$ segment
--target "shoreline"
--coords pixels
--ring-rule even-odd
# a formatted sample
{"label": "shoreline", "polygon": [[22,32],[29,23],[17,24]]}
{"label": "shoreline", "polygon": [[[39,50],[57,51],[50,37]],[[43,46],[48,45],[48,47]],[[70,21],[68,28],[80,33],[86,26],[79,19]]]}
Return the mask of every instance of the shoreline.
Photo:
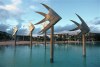
{"label": "shoreline", "polygon": [[[64,45],[64,43],[67,44],[74,43],[79,44],[83,42],[81,41],[56,41],[55,44],[59,44],[63,43]],[[12,41],[4,41],[0,42],[0,46],[1,46],[14,45],[14,40]],[[29,45],[30,43],[30,41],[16,41],[16,45]],[[32,42],[33,46],[35,44],[44,44],[44,40],[42,43],[42,41],[38,42],[40,41],[36,42],[38,41],[34,41]],[[91,43],[100,42],[100,41],[96,41],[92,42],[93,41],[88,41],[85,43]],[[48,42],[47,40],[47,44],[50,44],[49,40]]]}

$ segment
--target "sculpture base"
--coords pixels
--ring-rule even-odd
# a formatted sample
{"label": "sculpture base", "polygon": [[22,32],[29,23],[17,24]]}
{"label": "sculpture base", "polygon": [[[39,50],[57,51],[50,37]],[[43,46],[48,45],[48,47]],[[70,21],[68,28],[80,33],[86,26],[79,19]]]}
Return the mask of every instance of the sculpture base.
{"label": "sculpture base", "polygon": [[86,54],[83,54],[83,57],[86,57]]}
{"label": "sculpture base", "polygon": [[50,63],[53,63],[54,62],[53,58],[50,58]]}

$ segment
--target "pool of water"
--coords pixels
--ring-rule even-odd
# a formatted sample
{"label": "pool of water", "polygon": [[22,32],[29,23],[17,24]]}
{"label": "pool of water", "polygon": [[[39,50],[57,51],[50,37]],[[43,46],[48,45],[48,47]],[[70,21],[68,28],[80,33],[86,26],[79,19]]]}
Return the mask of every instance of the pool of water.
{"label": "pool of water", "polygon": [[82,55],[82,45],[80,44],[55,44],[54,49],[54,63],[50,63],[50,48],[49,43],[46,47],[46,48],[45,50],[45,46],[41,44],[37,45],[33,45],[32,48],[26,45],[27,46],[15,46],[17,47],[11,46],[0,46],[0,67],[100,67],[100,43],[97,43],[93,44],[85,44],[87,45],[86,48],[86,50],[87,48],[86,53],[87,54],[85,59]]}

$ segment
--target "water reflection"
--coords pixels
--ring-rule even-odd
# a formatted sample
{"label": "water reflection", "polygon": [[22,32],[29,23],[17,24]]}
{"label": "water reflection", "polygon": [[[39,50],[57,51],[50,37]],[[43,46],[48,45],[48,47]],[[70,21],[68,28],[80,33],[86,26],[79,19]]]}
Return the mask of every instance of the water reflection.
{"label": "water reflection", "polygon": [[14,50],[13,55],[14,53],[13,58],[13,67],[17,66],[16,65],[16,46],[14,46]]}
{"label": "water reflection", "polygon": [[83,67],[87,67],[86,58],[87,57],[83,57],[82,61],[83,59]]}
{"label": "water reflection", "polygon": [[0,46],[0,67],[34,67],[32,66],[37,67],[62,67],[60,66],[64,67],[68,66],[69,67],[94,67],[96,64],[96,66],[100,66],[100,46],[98,43],[94,45],[90,44],[87,44],[87,55],[86,57],[82,57],[82,47],[81,43],[80,45],[69,44],[71,45],[67,44],[55,44],[54,55],[54,61],[56,61],[52,64],[50,64],[50,47],[49,43],[46,47],[46,48],[45,50],[45,45],[41,44],[42,45],[33,45],[32,47],[26,46],[15,46],[17,47],[11,46],[7,47],[3,46]]}
{"label": "water reflection", "polygon": [[[46,63],[46,50],[47,50],[46,48],[44,49],[44,63]],[[46,47],[46,46],[45,46]]]}
{"label": "water reflection", "polygon": [[5,47],[4,46],[0,46],[0,53],[4,53],[5,51]]}
{"label": "water reflection", "polygon": [[30,48],[30,52],[29,61],[29,67],[32,67],[32,45]]}

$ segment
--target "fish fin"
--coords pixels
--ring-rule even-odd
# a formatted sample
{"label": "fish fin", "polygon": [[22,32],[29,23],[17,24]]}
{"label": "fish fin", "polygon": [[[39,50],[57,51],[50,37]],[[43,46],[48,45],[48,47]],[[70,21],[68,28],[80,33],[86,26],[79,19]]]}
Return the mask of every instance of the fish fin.
{"label": "fish fin", "polygon": [[82,36],[82,32],[81,31],[78,35],[78,36]]}
{"label": "fish fin", "polygon": [[36,11],[36,13],[40,14],[45,17],[47,15],[45,13]]}
{"label": "fish fin", "polygon": [[77,14],[76,14],[78,18],[79,18],[81,22],[86,24],[84,20]]}
{"label": "fish fin", "polygon": [[78,26],[80,26],[80,24],[75,21],[71,20],[69,21],[71,21],[77,25]]}
{"label": "fish fin", "polygon": [[48,10],[52,9],[51,8],[44,4],[41,4]]}
{"label": "fish fin", "polygon": [[33,25],[35,25],[40,24],[46,21],[45,18],[39,22]]}
{"label": "fish fin", "polygon": [[77,27],[71,30],[69,31],[74,31],[80,29]]}

